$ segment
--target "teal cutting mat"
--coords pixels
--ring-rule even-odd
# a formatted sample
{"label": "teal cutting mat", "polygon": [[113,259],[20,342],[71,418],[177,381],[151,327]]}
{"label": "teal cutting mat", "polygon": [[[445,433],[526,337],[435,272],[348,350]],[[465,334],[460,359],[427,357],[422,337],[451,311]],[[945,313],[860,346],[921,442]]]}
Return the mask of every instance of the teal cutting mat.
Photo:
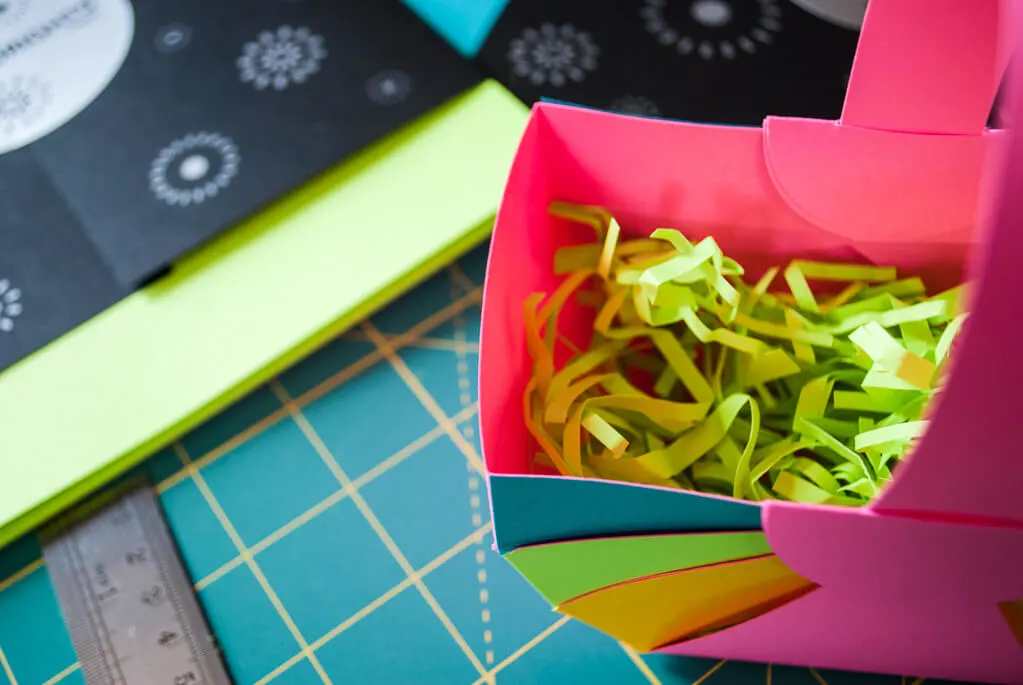
{"label": "teal cutting mat", "polygon": [[[236,683],[436,685],[504,684],[713,685],[916,685],[923,681],[704,660],[637,656],[603,635],[559,616],[491,549],[490,522],[476,430],[476,375],[484,251],[480,249],[182,440],[140,467],[158,486],[166,512]],[[35,543],[27,538],[0,552],[0,685],[80,684],[84,682]]]}

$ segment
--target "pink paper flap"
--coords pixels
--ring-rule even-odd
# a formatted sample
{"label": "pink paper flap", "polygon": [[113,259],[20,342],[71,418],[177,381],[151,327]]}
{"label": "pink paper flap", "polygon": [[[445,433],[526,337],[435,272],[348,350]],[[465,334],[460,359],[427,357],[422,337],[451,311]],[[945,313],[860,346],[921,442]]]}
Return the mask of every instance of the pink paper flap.
{"label": "pink paper flap", "polygon": [[764,123],[766,164],[781,196],[809,222],[855,241],[858,250],[879,263],[891,259],[891,244],[920,241],[952,243],[959,249],[969,244],[976,224],[981,184],[990,146],[1004,136],[999,130],[973,136],[911,135],[851,127],[833,122],[806,119],[768,118]]}
{"label": "pink paper flap", "polygon": [[1009,54],[996,39],[999,28],[1007,25],[1005,0],[929,0],[925,7],[915,0],[885,0],[868,5],[840,122],[787,118],[768,118],[765,123],[765,160],[780,193],[799,214],[817,226],[855,241],[861,253],[874,260],[892,260],[892,245],[924,241],[968,244],[977,216],[980,183],[988,151],[996,136],[983,130]]}
{"label": "pink paper flap", "polygon": [[[970,517],[1023,523],[1023,449],[1016,433],[1019,429],[1018,393],[1023,386],[1023,361],[1020,357],[1020,324],[1023,320],[1023,270],[1019,261],[1023,251],[1023,207],[1023,138],[1015,133],[1005,142],[1002,166],[991,191],[991,208],[979,231],[980,246],[972,255],[970,269],[973,293],[970,316],[953,352],[949,377],[932,415],[931,424],[911,455],[900,467],[897,477],[874,504],[876,509]],[[1023,70],[1016,68],[1010,71],[1006,89],[1013,94],[1006,110],[1008,127],[1017,132],[1023,125],[1023,104],[1017,94],[1023,93]],[[1012,13],[1015,35],[1023,37],[1023,16]]]}
{"label": "pink paper flap", "polygon": [[[915,677],[950,679],[1005,685],[1023,684],[1023,652],[996,605],[965,606],[943,602],[953,590],[933,597],[926,609],[896,601],[878,602],[870,595],[852,595],[819,589],[788,604],[739,625],[699,639],[668,646],[660,653],[808,666],[875,673],[908,673]],[[884,582],[875,574],[878,586]]]}
{"label": "pink paper flap", "polygon": [[959,524],[877,514],[869,509],[811,506],[779,501],[768,501],[763,504],[765,533],[774,552],[796,572],[830,591],[839,592],[851,601],[858,596],[869,596],[883,603],[889,601],[918,602],[925,606],[939,596],[946,605],[994,605],[1004,601],[1023,599],[1023,574],[1019,571],[1023,556],[1023,525],[1016,528]]}
{"label": "pink paper flap", "polygon": [[899,132],[953,134],[977,134],[983,130],[1009,53],[1006,41],[995,40],[1000,31],[1012,25],[1007,19],[1011,0],[872,0],[868,5],[847,92],[841,121],[849,126]]}

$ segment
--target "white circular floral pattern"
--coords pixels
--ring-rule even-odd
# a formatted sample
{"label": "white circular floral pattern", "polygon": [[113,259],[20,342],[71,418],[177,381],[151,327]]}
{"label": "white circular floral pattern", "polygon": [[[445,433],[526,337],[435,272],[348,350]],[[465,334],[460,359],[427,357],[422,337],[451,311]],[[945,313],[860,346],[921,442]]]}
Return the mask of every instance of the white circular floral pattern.
{"label": "white circular floral pattern", "polygon": [[11,283],[8,279],[0,279],[0,333],[9,333],[14,329],[16,320],[22,313],[23,309],[21,300],[22,294],[19,288],[13,287]]}
{"label": "white circular floral pattern", "polygon": [[40,78],[33,76],[28,77],[16,76],[7,82],[0,81],[0,140],[12,134],[20,127],[31,125],[45,111],[51,95],[49,85]]}
{"label": "white circular floral pattern", "polygon": [[274,31],[263,31],[256,40],[246,43],[237,62],[240,78],[243,82],[252,84],[256,89],[263,90],[271,87],[276,90],[282,90],[293,84],[304,83],[310,76],[319,71],[321,63],[327,55],[322,36],[312,34],[307,27],[294,28],[285,24]]}
{"label": "white circular floral pattern", "polygon": [[771,44],[782,27],[781,17],[782,11],[777,0],[755,0],[757,17],[751,22],[737,21],[737,11],[732,4],[733,0],[688,0],[689,19],[693,25],[684,27],[676,24],[665,15],[670,0],[644,0],[640,13],[647,29],[661,44],[675,47],[680,54],[697,56],[706,61],[718,56],[727,59],[735,59],[740,53],[755,54],[761,46]]}
{"label": "white circular floral pattern", "polygon": [[96,0],[79,0],[78,4],[72,8],[71,12],[66,15],[66,26],[79,28],[89,23],[96,18],[99,13],[99,8]]}
{"label": "white circular floral pattern", "polygon": [[238,149],[231,139],[216,133],[200,132],[187,135],[174,141],[159,152],[150,169],[150,186],[157,198],[170,205],[181,206],[198,205],[215,196],[228,186],[237,174],[240,161]]}
{"label": "white circular floral pattern", "polygon": [[641,96],[626,95],[618,98],[609,106],[609,110],[617,113],[646,116],[660,116],[660,111],[656,104],[649,99]]}
{"label": "white circular floral pattern", "polygon": [[412,91],[412,78],[404,72],[397,70],[386,70],[372,76],[367,82],[366,89],[367,97],[377,105],[390,105],[397,104],[405,100]]}
{"label": "white circular floral pattern", "polygon": [[551,23],[544,23],[538,28],[527,28],[510,44],[507,57],[515,76],[526,79],[534,86],[549,85],[560,88],[570,82],[580,82],[598,66],[597,59],[601,51],[587,32],[579,30],[570,24],[555,25]]}
{"label": "white circular floral pattern", "polygon": [[192,35],[192,31],[190,27],[181,23],[172,23],[161,28],[157,33],[155,41],[155,46],[158,51],[165,54],[177,52],[185,48],[191,41]]}
{"label": "white circular floral pattern", "polygon": [[28,7],[29,0],[0,0],[0,26],[6,26],[13,25],[25,12]]}

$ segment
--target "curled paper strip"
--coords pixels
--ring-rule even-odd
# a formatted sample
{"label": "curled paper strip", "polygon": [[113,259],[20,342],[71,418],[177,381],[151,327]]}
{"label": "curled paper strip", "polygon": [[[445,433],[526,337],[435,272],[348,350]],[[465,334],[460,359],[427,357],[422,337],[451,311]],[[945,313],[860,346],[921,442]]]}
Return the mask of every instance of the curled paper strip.
{"label": "curled paper strip", "polygon": [[[603,208],[553,203],[551,214],[593,227],[595,241],[560,249],[552,267],[564,280],[553,293],[532,295],[523,307],[527,340],[534,367],[524,395],[525,421],[540,450],[537,461],[564,474],[695,490],[751,500],[775,499],[857,506],[875,497],[927,424],[926,408],[939,390],[953,342],[967,315],[961,306],[963,286],[930,296],[919,278],[901,278],[894,267],[795,261],[782,268],[770,268],[755,284],[744,281],[744,267],[724,254],[711,236],[693,244],[678,229],[658,228],[647,238],[625,239],[617,221]],[[558,313],[571,301],[592,310],[593,334],[588,346],[575,345],[558,331]],[[832,283],[827,295],[814,291],[816,282]]]}

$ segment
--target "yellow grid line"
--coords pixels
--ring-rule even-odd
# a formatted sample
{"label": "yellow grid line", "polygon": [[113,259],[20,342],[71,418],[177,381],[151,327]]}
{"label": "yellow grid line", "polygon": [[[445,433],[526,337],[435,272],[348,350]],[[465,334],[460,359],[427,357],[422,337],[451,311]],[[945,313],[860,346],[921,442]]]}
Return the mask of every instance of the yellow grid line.
{"label": "yellow grid line", "polygon": [[38,558],[13,574],[0,583],[0,594],[11,586],[43,567],[44,563],[42,558]]}
{"label": "yellow grid line", "polygon": [[[475,287],[463,296],[430,315],[411,327],[405,332],[391,337],[394,346],[403,346],[423,337],[426,333],[444,323],[456,315],[482,302],[483,288]],[[355,333],[359,329],[352,329],[349,333]]]}
{"label": "yellow grid line", "polygon": [[[253,556],[257,555],[344,499],[347,495],[342,491],[338,491],[325,498],[273,532],[248,549]],[[245,563],[245,559],[240,555],[238,555],[197,581],[194,586],[197,591],[204,589],[231,571]]]}
{"label": "yellow grid line", "polygon": [[[257,555],[347,497],[345,490],[339,490],[320,501],[249,548],[252,555]],[[422,448],[443,435],[443,431],[438,427],[425,434],[386,459],[354,481],[356,488],[361,487],[394,468]],[[194,584],[197,591],[203,589],[245,562],[241,556],[236,556],[202,578]],[[469,417],[476,409],[472,407],[466,413]]]}
{"label": "yellow grid line", "polygon": [[[412,341],[406,342],[401,346],[405,348],[437,349],[456,352],[473,353],[478,353],[480,348],[479,343],[473,343],[466,340],[452,340],[438,337],[422,336]],[[370,342],[369,336],[362,331],[354,330],[347,333],[342,338],[361,342]],[[391,341],[397,341],[401,336],[384,334],[384,337]]]}
{"label": "yellow grid line", "polygon": [[331,680],[313,653],[293,620],[231,522],[204,478],[180,443],[175,443],[174,449],[186,469],[231,540],[289,631],[322,680],[325,685],[331,685]]}
{"label": "yellow grid line", "polygon": [[370,525],[412,582],[462,651],[481,675],[487,673],[485,668],[424,583],[361,495],[355,488],[352,482],[298,406],[293,401],[285,388],[276,380],[271,382],[271,387],[285,406],[292,412],[292,416],[306,437]]}
{"label": "yellow grid line", "polygon": [[550,625],[510,655],[500,662],[486,674],[492,679],[488,680],[485,675],[473,683],[473,685],[483,685],[483,683],[494,682],[493,678],[501,671],[502,671],[549,637],[571,620],[569,616],[563,616]]}
{"label": "yellow grid line", "polygon": [[305,659],[304,654],[299,652],[281,664],[262,678],[256,681],[255,685],[266,685]]}
{"label": "yellow grid line", "polygon": [[821,685],[829,685],[822,676],[812,667],[808,669],[810,673],[817,681]]}
{"label": "yellow grid line", "polygon": [[0,666],[5,674],[11,685],[18,685],[18,684],[8,660],[1,646],[0,648]]}
{"label": "yellow grid line", "polygon": [[[197,458],[190,460],[196,469],[201,469],[213,463],[263,432],[288,416],[287,411],[283,408],[279,408],[239,432]],[[161,494],[175,485],[188,479],[189,475],[187,469],[182,470],[170,476],[157,485],[156,491]]]}
{"label": "yellow grid line", "polygon": [[401,358],[397,355],[396,350],[386,338],[369,322],[364,322],[361,327],[370,337],[379,350],[417,398],[435,420],[445,431],[471,464],[482,474],[485,470],[482,459],[473,446],[465,439],[451,420],[442,410],[436,401],[421,382],[412,372]]}
{"label": "yellow grid line", "polygon": [[705,682],[715,673],[723,667],[727,662],[727,660],[721,660],[706,672],[698,679],[690,685],[700,685]]}
{"label": "yellow grid line", "polygon": [[766,664],[766,685],[772,685],[772,668],[773,670],[772,664]]}
{"label": "yellow grid line", "polygon": [[926,679],[921,677],[913,681],[912,685],[923,685]]}
{"label": "yellow grid line", "polygon": [[632,662],[648,680],[653,685],[663,685],[660,680],[650,667],[634,649],[624,643],[619,643],[621,647]]}
{"label": "yellow grid line", "polygon": [[385,593],[355,614],[336,626],[312,643],[313,649],[319,649],[342,633],[388,600],[414,584],[417,578],[421,579],[466,549],[472,544],[476,544],[491,530],[490,523],[472,533],[407,578]]}
{"label": "yellow grid line", "polygon": [[55,685],[79,670],[80,670],[80,662],[75,662],[50,678],[43,683],[43,685]]}
{"label": "yellow grid line", "polygon": [[[284,537],[347,497],[347,491],[338,490],[314,505],[265,537],[248,549],[255,556],[264,551]],[[404,447],[353,481],[353,485],[358,489],[386,473],[429,444],[444,435],[443,431],[440,427],[436,427]],[[240,555],[228,561],[195,583],[195,588],[200,591],[245,562]],[[456,420],[463,420],[472,416],[477,409],[474,404],[456,415]]]}
{"label": "yellow grid line", "polygon": [[[427,349],[435,349],[460,353],[479,354],[480,347],[478,343],[471,343],[467,341],[458,342],[442,338],[433,338],[425,337],[404,346],[405,347],[413,347]],[[388,336],[389,339],[393,336]]]}
{"label": "yellow grid line", "polygon": [[461,287],[466,292],[470,292],[480,287],[468,277],[458,262],[452,262],[447,269],[453,280],[456,285]]}
{"label": "yellow grid line", "polygon": [[43,685],[54,685],[60,682],[72,674],[80,670],[80,662],[75,662],[50,678],[43,683]]}
{"label": "yellow grid line", "polygon": [[[414,584],[413,576],[406,576],[406,578],[310,644],[310,649],[315,652],[389,601]],[[487,534],[491,528],[489,521],[485,526],[473,532],[418,570],[415,575],[422,578],[436,569]],[[282,663],[258,681],[255,685],[265,685],[304,659],[304,655],[299,652]]]}

